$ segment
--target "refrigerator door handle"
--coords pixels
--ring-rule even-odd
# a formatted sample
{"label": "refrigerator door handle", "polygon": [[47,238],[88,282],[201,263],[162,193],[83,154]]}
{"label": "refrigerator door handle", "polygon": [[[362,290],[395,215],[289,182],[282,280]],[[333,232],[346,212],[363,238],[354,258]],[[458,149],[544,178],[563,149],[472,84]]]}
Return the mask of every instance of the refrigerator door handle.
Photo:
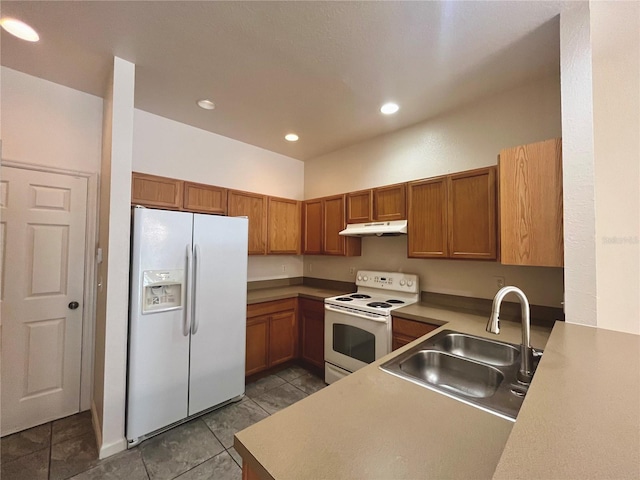
{"label": "refrigerator door handle", "polygon": [[185,277],[186,281],[186,290],[185,294],[186,300],[186,304],[184,309],[183,330],[183,335],[188,336],[191,329],[191,322],[192,286],[191,274],[193,265],[192,256],[192,248],[189,243],[186,247],[186,273]]}
{"label": "refrigerator door handle", "polygon": [[194,247],[193,270],[193,280],[192,303],[192,315],[191,332],[193,336],[197,333],[199,325],[196,306],[197,290],[197,280],[199,272],[200,256],[200,250],[199,245],[196,244]]}

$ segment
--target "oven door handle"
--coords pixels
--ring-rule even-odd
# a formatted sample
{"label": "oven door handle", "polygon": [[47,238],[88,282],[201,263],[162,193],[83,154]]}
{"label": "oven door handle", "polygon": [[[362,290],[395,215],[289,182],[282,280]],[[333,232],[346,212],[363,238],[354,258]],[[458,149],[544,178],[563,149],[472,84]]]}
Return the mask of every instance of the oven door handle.
{"label": "oven door handle", "polygon": [[374,321],[380,323],[388,323],[388,316],[376,316],[380,318],[378,318],[364,314],[358,313],[352,309],[344,309],[339,307],[335,307],[329,304],[325,304],[325,309],[331,311],[348,315],[359,317],[367,320]]}

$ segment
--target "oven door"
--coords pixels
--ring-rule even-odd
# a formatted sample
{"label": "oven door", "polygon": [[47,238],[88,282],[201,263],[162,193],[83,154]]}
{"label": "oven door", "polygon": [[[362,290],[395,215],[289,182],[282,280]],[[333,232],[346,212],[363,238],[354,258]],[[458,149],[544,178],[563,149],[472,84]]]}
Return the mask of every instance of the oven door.
{"label": "oven door", "polygon": [[391,346],[391,325],[390,316],[381,315],[371,316],[361,313],[349,308],[325,305],[325,361],[349,371],[353,372],[382,357],[390,352]]}

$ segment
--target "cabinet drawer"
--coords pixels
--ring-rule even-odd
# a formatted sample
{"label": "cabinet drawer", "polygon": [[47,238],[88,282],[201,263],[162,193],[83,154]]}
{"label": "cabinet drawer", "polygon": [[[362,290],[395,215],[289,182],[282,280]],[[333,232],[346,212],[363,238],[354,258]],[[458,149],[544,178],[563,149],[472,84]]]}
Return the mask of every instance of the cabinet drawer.
{"label": "cabinet drawer", "polygon": [[252,304],[247,306],[247,318],[271,314],[288,310],[295,310],[297,298],[291,298],[289,299],[279,300]]}
{"label": "cabinet drawer", "polygon": [[438,328],[440,326],[421,322],[392,317],[392,326],[393,334],[416,339]]}

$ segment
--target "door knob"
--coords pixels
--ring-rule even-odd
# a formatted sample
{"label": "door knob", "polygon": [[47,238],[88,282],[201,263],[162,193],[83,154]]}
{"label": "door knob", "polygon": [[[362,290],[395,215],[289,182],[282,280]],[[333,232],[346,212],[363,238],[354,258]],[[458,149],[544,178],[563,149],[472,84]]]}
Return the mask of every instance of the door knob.
{"label": "door knob", "polygon": [[79,303],[77,301],[73,301],[69,303],[68,306],[69,309],[74,310],[78,308],[79,307]]}

